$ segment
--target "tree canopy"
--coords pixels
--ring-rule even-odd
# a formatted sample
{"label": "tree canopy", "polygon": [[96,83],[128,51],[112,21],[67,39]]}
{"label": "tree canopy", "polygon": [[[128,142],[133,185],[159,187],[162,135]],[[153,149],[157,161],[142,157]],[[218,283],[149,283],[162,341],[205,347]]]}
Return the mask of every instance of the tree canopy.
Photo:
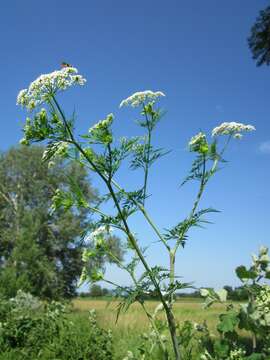
{"label": "tree canopy", "polygon": [[56,189],[61,188],[69,191],[70,184],[68,179],[72,178],[80,187],[87,202],[92,203],[97,199],[97,193],[93,188],[85,170],[74,162],[58,159],[52,168],[47,163],[41,161],[44,149],[36,146],[28,147],[23,147],[13,148],[0,156],[0,293],[7,296],[14,296],[18,289],[30,292],[43,298],[52,298],[69,297],[75,295],[77,280],[82,270],[82,264],[81,260],[83,244],[80,236],[85,230],[89,221],[89,212],[86,208],[72,209],[65,211],[61,208],[51,212],[51,199]]}
{"label": "tree canopy", "polygon": [[270,5],[267,8],[261,11],[255,23],[251,29],[251,33],[248,39],[249,46],[253,54],[253,58],[257,61],[257,65],[260,66],[264,64],[269,65],[270,63]]}

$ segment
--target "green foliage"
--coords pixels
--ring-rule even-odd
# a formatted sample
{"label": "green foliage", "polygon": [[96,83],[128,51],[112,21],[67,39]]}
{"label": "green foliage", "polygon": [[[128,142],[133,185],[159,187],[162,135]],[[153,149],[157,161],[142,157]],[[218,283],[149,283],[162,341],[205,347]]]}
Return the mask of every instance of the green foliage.
{"label": "green foliage", "polygon": [[188,239],[188,231],[193,227],[201,227],[205,224],[206,224],[210,223],[204,217],[205,214],[218,212],[217,210],[210,208],[206,208],[208,209],[202,209],[196,212],[194,212],[187,218],[182,221],[172,228],[168,230],[164,237],[167,241],[170,240],[175,240],[177,245],[178,244],[184,247],[186,243]]}
{"label": "green foliage", "polygon": [[[41,162],[44,149],[37,147],[22,147],[12,149],[0,156],[0,250],[1,254],[0,265],[0,292],[7,297],[13,297],[19,288],[45,298],[58,298],[62,296],[73,296],[76,290],[76,281],[81,272],[81,256],[83,245],[80,239],[81,232],[86,228],[90,211],[82,207],[76,210],[70,209],[67,213],[60,209],[51,213],[51,199],[56,189],[60,188],[67,194],[73,186],[74,182],[78,183],[86,201],[90,203],[94,201],[96,197],[95,191],[91,187],[85,170],[73,161],[68,161],[57,159],[53,167],[48,167],[48,163]],[[69,182],[69,178],[73,179],[73,184]]]}
{"label": "green foliage", "polygon": [[264,64],[269,65],[270,63],[270,30],[269,32],[270,26],[270,5],[267,8],[261,11],[255,23],[252,27],[250,36],[248,39],[248,43],[253,55],[253,57],[257,62],[257,66],[260,66]]}
{"label": "green foliage", "polygon": [[68,309],[63,304],[54,302],[44,305],[31,295],[20,292],[15,298],[8,301],[0,301],[0,359],[10,359],[27,360],[34,359],[49,360],[53,359],[70,360],[107,360],[112,359],[112,344],[110,331],[102,330],[97,324],[95,312],[90,312],[88,320],[82,321],[81,319],[70,321],[68,315]]}
{"label": "green foliage", "polygon": [[224,288],[227,292],[227,296],[228,300],[239,301],[244,301],[248,300],[248,292],[244,286],[240,286],[233,288],[230,286],[224,286]]}
{"label": "green foliage", "polygon": [[[270,355],[270,340],[269,336],[270,330],[270,286],[262,281],[268,279],[270,259],[268,255],[268,248],[262,246],[258,256],[253,255],[251,267],[248,269],[244,266],[240,266],[236,269],[236,273],[239,278],[244,284],[244,288],[248,295],[248,302],[238,306],[231,304],[227,306],[226,313],[220,314],[217,329],[220,334],[220,338],[212,338],[209,334],[204,336],[200,339],[206,349],[201,348],[205,355],[202,359],[260,359],[269,359]],[[205,297],[207,306],[211,305],[216,301],[226,300],[220,292],[211,291],[203,289],[200,294]],[[245,330],[251,334],[251,341],[245,344],[239,334],[239,330]]]}
{"label": "green foliage", "polygon": [[223,289],[216,291],[212,289],[201,289],[200,292],[201,296],[205,298],[204,308],[205,307],[209,307],[215,302],[225,302],[227,299],[227,291],[224,289]]}
{"label": "green foliage", "polygon": [[103,288],[99,285],[97,284],[93,284],[90,289],[89,296],[94,297],[100,297],[108,295],[109,291],[107,290],[109,289]]}

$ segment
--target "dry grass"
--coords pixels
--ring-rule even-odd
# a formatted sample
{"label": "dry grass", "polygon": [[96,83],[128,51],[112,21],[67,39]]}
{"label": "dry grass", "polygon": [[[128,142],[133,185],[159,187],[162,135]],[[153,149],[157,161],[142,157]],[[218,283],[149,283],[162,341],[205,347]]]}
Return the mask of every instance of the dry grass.
{"label": "dry grass", "polygon": [[[136,331],[143,332],[148,326],[148,321],[146,316],[141,307],[138,303],[133,304],[126,313],[121,314],[117,324],[116,323],[117,304],[120,302],[114,301],[109,302],[105,300],[77,299],[73,301],[74,310],[76,311],[85,312],[91,309],[96,309],[99,322],[103,326],[113,330],[130,331],[138,330]],[[181,322],[187,320],[191,320],[200,323],[206,320],[211,330],[214,330],[218,318],[218,314],[225,308],[224,305],[218,304],[213,306],[209,309],[203,309],[200,301],[188,300],[184,299],[175,303],[175,314],[178,321]],[[154,301],[148,301],[146,304],[147,309],[152,313],[159,302]]]}

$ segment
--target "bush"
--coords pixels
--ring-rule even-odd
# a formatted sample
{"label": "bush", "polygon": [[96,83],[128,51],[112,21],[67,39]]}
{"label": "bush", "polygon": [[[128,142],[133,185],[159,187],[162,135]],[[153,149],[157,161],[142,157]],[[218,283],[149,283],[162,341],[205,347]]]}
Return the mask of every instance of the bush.
{"label": "bush", "polygon": [[[195,324],[187,321],[179,328],[180,341],[180,345],[182,349],[182,360],[196,359],[205,360],[270,360],[270,287],[268,284],[270,277],[270,258],[268,254],[268,248],[261,247],[258,256],[252,255],[252,265],[248,268],[242,265],[236,268],[236,274],[242,283],[241,292],[246,294],[247,301],[241,304],[227,303],[226,310],[219,315],[219,321],[217,325],[217,335],[211,334],[206,323],[202,324]],[[223,289],[219,291],[211,289],[201,289],[201,294],[205,299],[205,306],[208,307],[216,302],[225,303],[227,296],[227,290]],[[242,336],[244,331],[245,337]]]}
{"label": "bush", "polygon": [[69,320],[68,310],[66,306],[60,303],[54,302],[44,305],[31,295],[24,293],[20,291],[15,298],[7,301],[0,301],[0,360],[31,360],[35,359],[48,360],[103,360],[112,359],[112,344],[110,331],[106,331],[98,327],[95,314],[92,310],[89,315],[89,319],[82,319],[78,318],[73,321]]}

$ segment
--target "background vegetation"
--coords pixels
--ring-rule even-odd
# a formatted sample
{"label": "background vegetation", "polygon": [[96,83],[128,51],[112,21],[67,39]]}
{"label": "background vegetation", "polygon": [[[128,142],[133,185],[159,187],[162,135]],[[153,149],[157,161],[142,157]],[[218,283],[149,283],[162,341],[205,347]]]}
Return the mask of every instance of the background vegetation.
{"label": "background vegetation", "polygon": [[[80,237],[88,230],[92,219],[86,206],[70,206],[68,197],[65,204],[69,211],[65,211],[59,207],[52,209],[51,200],[57,188],[68,193],[80,190],[88,204],[96,204],[100,200],[84,168],[64,155],[54,160],[54,164],[41,161],[44,149],[36,146],[13,148],[0,156],[0,360],[50,359],[75,360],[137,359],[139,354],[142,359],[161,359],[158,349],[151,350],[157,341],[148,322],[147,314],[136,301],[116,322],[116,314],[123,299],[115,300],[113,291],[94,284],[77,298],[77,283],[82,270],[81,256],[85,247]],[[270,278],[268,249],[260,249],[259,257],[254,259],[251,268],[240,266],[236,272],[243,285],[236,288],[224,286],[228,299],[222,299],[224,293],[205,287],[204,293],[207,305],[216,304],[206,309],[202,309],[202,292],[196,290],[192,293],[176,293],[175,311],[183,359],[201,359],[205,360],[236,359],[270,359],[270,341],[269,337],[270,319],[270,295],[266,286],[260,284],[260,280]],[[270,6],[260,13],[251,31],[248,43],[258,66],[270,64]],[[119,261],[123,258],[124,250],[118,237],[111,236],[109,240],[110,250]],[[156,293],[139,299],[150,313],[154,313],[159,304]],[[97,255],[93,264],[89,263],[89,268],[97,266],[102,269],[109,258]],[[163,330],[165,317],[163,312],[157,316],[157,325]],[[168,331],[165,327],[165,343]],[[195,338],[201,332],[204,337]],[[205,351],[201,352],[201,345]]]}

